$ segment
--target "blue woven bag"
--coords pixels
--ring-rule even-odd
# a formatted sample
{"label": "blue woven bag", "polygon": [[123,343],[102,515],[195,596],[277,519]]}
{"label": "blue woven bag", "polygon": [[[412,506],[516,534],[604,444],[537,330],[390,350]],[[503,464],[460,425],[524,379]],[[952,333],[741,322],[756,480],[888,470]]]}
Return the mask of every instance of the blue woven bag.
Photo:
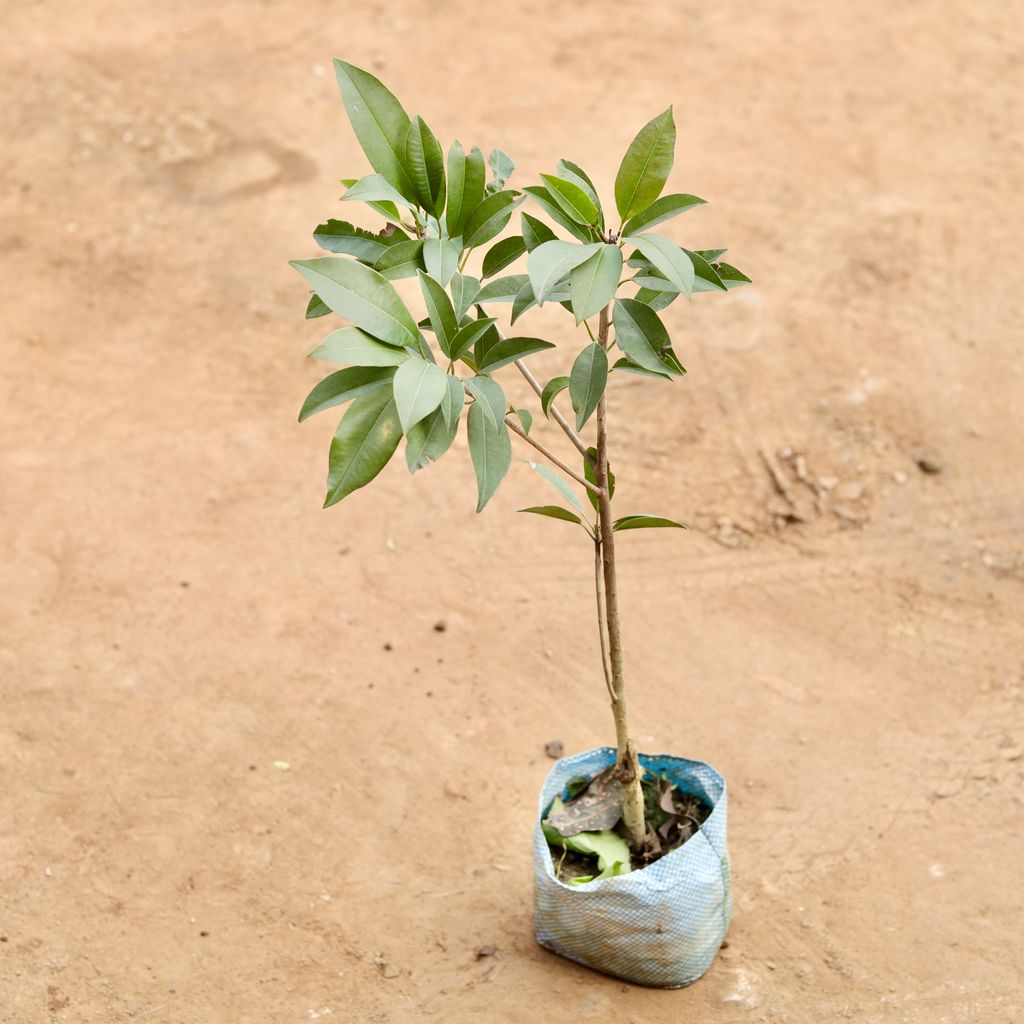
{"label": "blue woven bag", "polygon": [[726,838],[727,798],[725,780],[706,763],[665,755],[639,755],[640,764],[654,774],[663,775],[683,791],[700,796],[713,810],[698,831],[682,846],[640,871],[572,886],[559,881],[540,823],[556,796],[568,797],[567,786],[574,779],[593,776],[616,761],[616,750],[606,746],[560,760],[552,769],[542,789],[534,837],[534,919],[536,940],[543,947],[593,969],[642,985],[666,988],[684,987],[700,978],[711,965],[725,937],[732,915],[731,870]]}

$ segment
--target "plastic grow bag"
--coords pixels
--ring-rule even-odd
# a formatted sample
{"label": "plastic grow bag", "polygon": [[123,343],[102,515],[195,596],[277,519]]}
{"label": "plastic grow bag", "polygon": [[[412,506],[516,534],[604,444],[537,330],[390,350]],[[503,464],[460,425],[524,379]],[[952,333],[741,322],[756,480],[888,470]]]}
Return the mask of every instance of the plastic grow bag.
{"label": "plastic grow bag", "polygon": [[700,796],[713,811],[687,843],[640,871],[572,886],[558,881],[540,822],[556,796],[567,797],[567,784],[581,776],[590,777],[615,762],[616,750],[607,746],[562,759],[551,770],[542,789],[534,833],[534,920],[536,941],[549,950],[591,968],[644,986],[679,988],[698,980],[711,965],[726,935],[732,913],[731,870],[726,838],[727,796],[724,778],[708,764],[667,755],[639,755],[640,764],[654,774],[664,775],[680,789]]}

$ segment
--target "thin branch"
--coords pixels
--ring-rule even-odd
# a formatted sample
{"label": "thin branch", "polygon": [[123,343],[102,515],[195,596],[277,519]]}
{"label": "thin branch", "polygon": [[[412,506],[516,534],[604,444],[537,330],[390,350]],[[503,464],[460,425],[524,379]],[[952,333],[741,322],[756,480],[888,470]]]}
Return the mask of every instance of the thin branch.
{"label": "thin branch", "polygon": [[598,622],[602,667],[607,688],[613,703],[619,699],[613,684],[607,646],[606,631],[607,627],[602,582],[603,569],[601,555],[601,544],[599,536],[594,538],[595,556],[595,586]]}
{"label": "thin branch", "polygon": [[[564,418],[552,401],[549,407],[549,412],[551,416],[567,435],[577,449],[585,458],[588,454],[588,447],[579,435]],[[541,397],[543,393],[543,388],[522,360],[516,360],[514,365],[518,368],[537,395]]]}
{"label": "thin branch", "polygon": [[601,489],[570,468],[561,460],[538,442],[529,436],[510,415],[505,418],[506,425],[544,456],[554,465],[598,497],[603,493]]}

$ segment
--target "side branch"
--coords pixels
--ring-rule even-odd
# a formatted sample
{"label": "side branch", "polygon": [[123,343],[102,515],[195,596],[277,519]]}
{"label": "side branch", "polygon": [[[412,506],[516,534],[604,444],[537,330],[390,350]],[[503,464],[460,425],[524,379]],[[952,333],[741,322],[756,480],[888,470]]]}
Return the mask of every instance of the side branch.
{"label": "side branch", "polygon": [[[553,402],[549,408],[550,415],[562,429],[579,452],[586,458],[588,454],[588,447],[579,435],[566,420]],[[520,371],[539,398],[543,395],[543,388],[522,360],[516,360],[514,364]]]}
{"label": "side branch", "polygon": [[538,442],[529,436],[511,416],[506,416],[505,423],[510,429],[538,451],[553,464],[596,496],[600,497],[603,493],[602,489],[589,481],[568,466],[561,460]]}

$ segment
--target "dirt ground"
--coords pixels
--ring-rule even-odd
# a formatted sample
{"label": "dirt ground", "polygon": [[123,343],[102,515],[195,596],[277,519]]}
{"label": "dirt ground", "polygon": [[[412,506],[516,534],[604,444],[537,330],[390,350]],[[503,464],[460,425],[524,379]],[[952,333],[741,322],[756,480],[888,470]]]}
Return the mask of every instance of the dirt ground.
{"label": "dirt ground", "polygon": [[[0,461],[0,1018],[4,1023],[145,1021],[196,1024],[615,1021],[624,1024],[761,1021],[1009,1024],[1024,1019],[1024,391],[1019,250],[1024,84],[1021,3],[692,3],[460,3],[87,3],[3,4],[0,194]],[[586,166],[608,193],[622,149],[641,122],[674,102],[680,138],[671,186],[712,200],[669,228],[691,248],[727,245],[755,288],[673,305],[666,316],[689,374],[681,386],[622,381],[611,400],[621,502],[688,520],[688,534],[625,534],[619,548],[634,721],[642,748],[706,758],[728,777],[737,907],[728,947],[702,982],[679,993],[636,989],[557,959],[532,943],[530,830],[549,739],[575,752],[613,738],[594,646],[589,550],[559,525],[512,512],[550,497],[520,462],[481,517],[465,445],[411,481],[398,459],[374,486],[326,512],[320,509],[332,415],[298,426],[296,409],[322,368],[305,361],[325,322],[303,323],[306,287],[285,261],[315,255],[311,228],[338,212],[339,176],[364,172],[329,68],[334,55],[374,69],[442,138],[508,149],[523,185],[564,155]],[[577,345],[547,308],[530,327]],[[566,350],[535,362],[543,375],[565,366]]]}

